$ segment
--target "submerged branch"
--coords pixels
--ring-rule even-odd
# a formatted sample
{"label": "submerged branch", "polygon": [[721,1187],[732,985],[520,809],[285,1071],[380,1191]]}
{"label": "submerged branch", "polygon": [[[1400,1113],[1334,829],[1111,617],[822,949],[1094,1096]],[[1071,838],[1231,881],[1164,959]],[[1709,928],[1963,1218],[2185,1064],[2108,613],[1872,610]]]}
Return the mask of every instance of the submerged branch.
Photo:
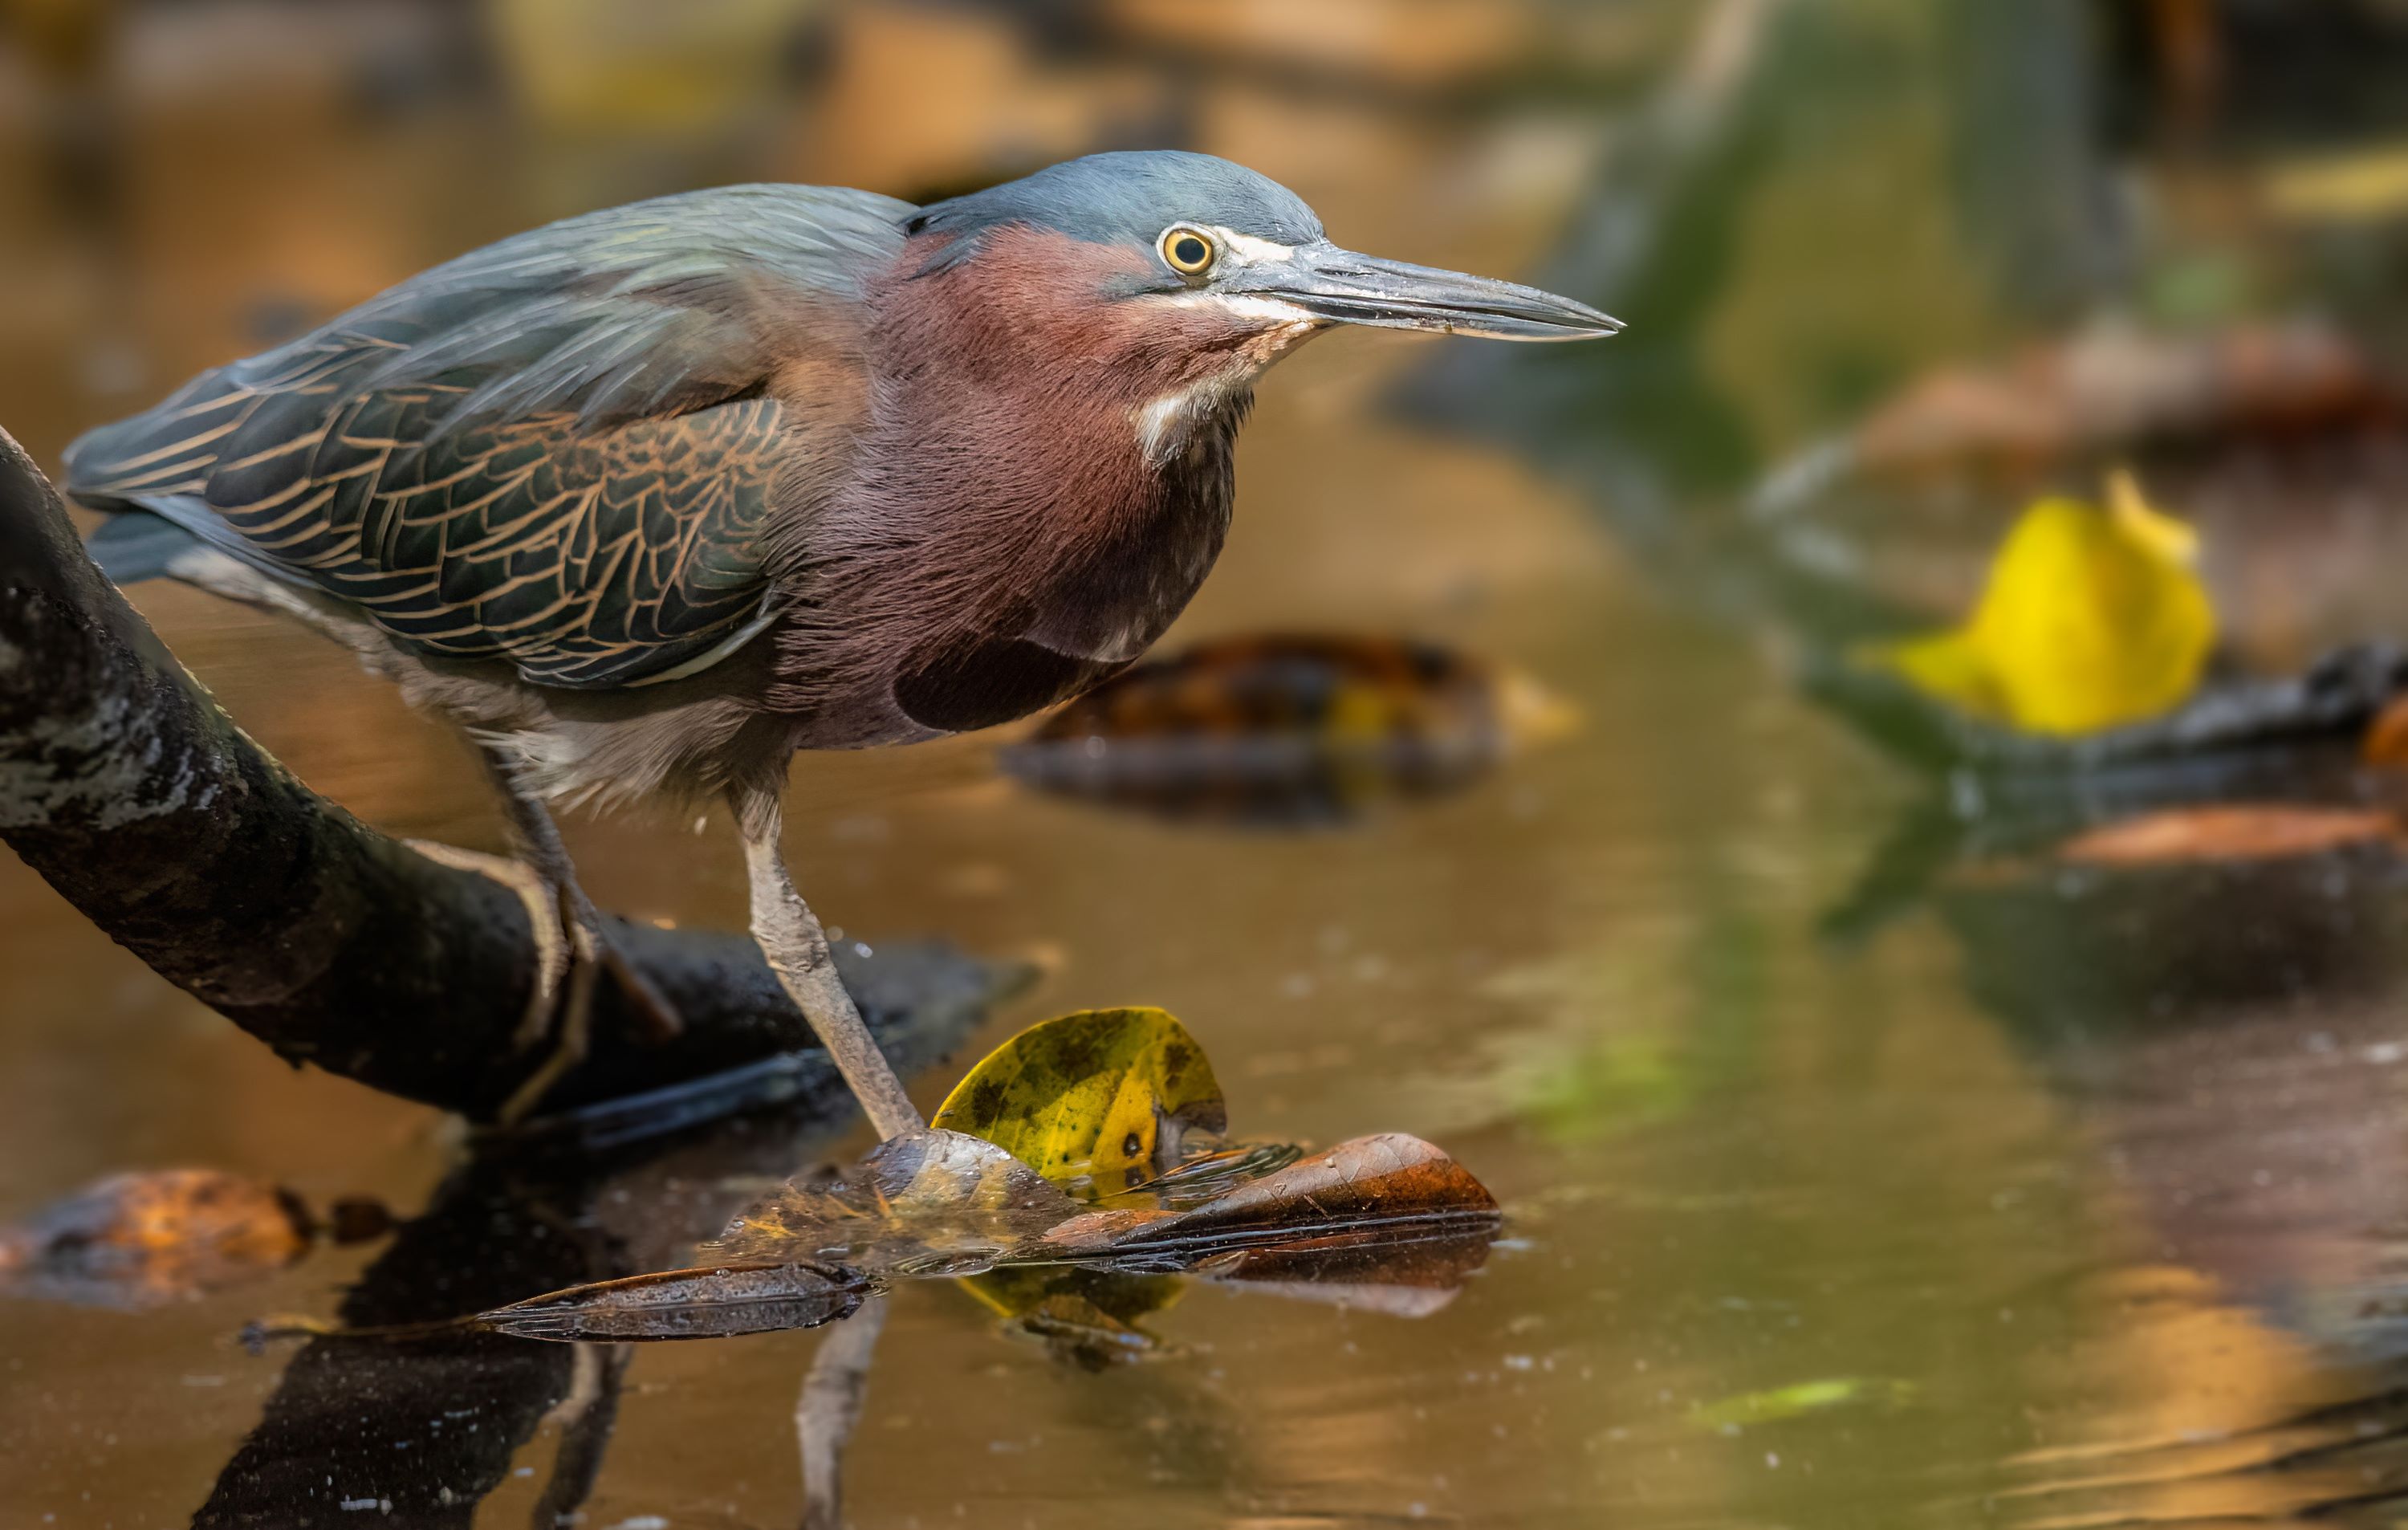
{"label": "submerged branch", "polygon": [[[514,1044],[538,972],[528,910],[520,894],[489,875],[433,859],[369,827],[310,791],[236,726],[86,557],[53,488],[13,439],[0,432],[0,839],[95,924],[151,967],[297,1065],[305,1061],[381,1091],[484,1118],[540,1064],[544,1048]],[[615,938],[683,1015],[685,1034],[664,1044],[641,1044],[615,984],[599,985],[594,1053],[546,1097],[551,1109],[700,1077],[818,1044],[749,939],[731,934],[668,932],[614,921]],[[982,963],[927,949],[868,957],[839,951],[844,979],[900,1069],[926,1065],[1000,989],[1001,976]]]}

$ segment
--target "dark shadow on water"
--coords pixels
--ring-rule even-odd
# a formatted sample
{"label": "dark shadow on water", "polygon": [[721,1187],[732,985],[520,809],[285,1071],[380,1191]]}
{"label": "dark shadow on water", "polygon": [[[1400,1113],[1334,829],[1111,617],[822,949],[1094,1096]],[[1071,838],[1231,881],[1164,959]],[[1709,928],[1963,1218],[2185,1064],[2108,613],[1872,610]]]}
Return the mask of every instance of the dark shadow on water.
{"label": "dark shadow on water", "polygon": [[[610,1436],[625,1351],[456,1331],[411,1338],[314,1337],[292,1360],[262,1420],[222,1473],[195,1526],[277,1525],[360,1505],[373,1506],[380,1524],[429,1527],[470,1525],[479,1503],[508,1478],[515,1454],[555,1412],[564,1437],[542,1503],[555,1516],[573,1512],[598,1476]],[[820,1089],[809,1106],[779,1119],[752,1118],[721,1126],[700,1140],[667,1138],[609,1164],[548,1163],[498,1146],[479,1153],[443,1183],[427,1212],[408,1222],[339,1307],[341,1323],[360,1329],[444,1323],[553,1288],[654,1268],[718,1231],[759,1184],[827,1150],[847,1120]],[[835,1114],[839,1128],[812,1123]]]}
{"label": "dark shadow on water", "polygon": [[[578,1351],[486,1335],[451,1334],[423,1339],[378,1342],[328,1338],[313,1339],[292,1360],[260,1423],[226,1466],[194,1524],[245,1527],[328,1514],[363,1503],[380,1510],[380,1522],[404,1526],[466,1526],[479,1503],[506,1479],[515,1451],[570,1392],[580,1367]],[[340,1306],[342,1322],[364,1326],[437,1322],[609,1268],[616,1255],[603,1234],[580,1227],[593,1205],[588,1186],[523,1182],[507,1165],[484,1161],[466,1165],[444,1184],[429,1212],[409,1222]],[[609,1417],[607,1404],[588,1416]]]}
{"label": "dark shadow on water", "polygon": [[[760,1188],[823,1156],[855,1122],[852,1099],[824,1056],[810,1052],[766,1078],[754,1067],[727,1082],[732,1098],[779,1103],[729,1120],[708,1080],[647,1102],[604,1104],[515,1137],[482,1138],[341,1301],[339,1323],[360,1330],[444,1324],[552,1289],[682,1264],[695,1243],[717,1234]],[[278,1526],[372,1509],[380,1525],[463,1528],[510,1472],[514,1455],[551,1418],[563,1437],[541,1502],[548,1516],[573,1513],[599,1475],[613,1426],[625,1351],[609,1347],[558,1345],[452,1328],[407,1337],[313,1337],[292,1358],[259,1423],[224,1468],[193,1523],[196,1527]],[[945,1056],[1023,977],[939,949],[896,946],[872,976],[882,1005],[881,1043],[907,1075]]]}

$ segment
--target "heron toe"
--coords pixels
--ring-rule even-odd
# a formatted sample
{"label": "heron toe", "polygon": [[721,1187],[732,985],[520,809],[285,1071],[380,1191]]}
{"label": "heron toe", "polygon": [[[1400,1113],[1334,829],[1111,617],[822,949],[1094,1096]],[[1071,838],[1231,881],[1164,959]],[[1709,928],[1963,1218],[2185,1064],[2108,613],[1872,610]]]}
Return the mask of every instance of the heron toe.
{"label": "heron toe", "polygon": [[497,1114],[497,1123],[509,1128],[529,1119],[553,1086],[590,1053],[593,1040],[595,1001],[600,977],[607,972],[625,994],[638,1039],[656,1044],[681,1034],[684,1022],[673,1006],[643,972],[616,947],[583,899],[566,887],[558,893],[559,923],[539,955],[540,975],[519,1041],[523,1049],[549,1039],[550,1049],[536,1070],[513,1091]]}

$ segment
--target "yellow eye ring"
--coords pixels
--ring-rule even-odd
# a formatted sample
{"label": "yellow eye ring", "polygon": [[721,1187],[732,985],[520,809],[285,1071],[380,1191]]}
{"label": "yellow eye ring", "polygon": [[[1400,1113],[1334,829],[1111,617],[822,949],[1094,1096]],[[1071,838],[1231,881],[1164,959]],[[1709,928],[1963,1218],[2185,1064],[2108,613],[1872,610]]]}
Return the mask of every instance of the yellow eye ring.
{"label": "yellow eye ring", "polygon": [[1199,276],[1210,268],[1217,257],[1218,250],[1211,237],[1198,230],[1185,225],[1174,225],[1162,234],[1158,247],[1161,257],[1173,270],[1185,277]]}

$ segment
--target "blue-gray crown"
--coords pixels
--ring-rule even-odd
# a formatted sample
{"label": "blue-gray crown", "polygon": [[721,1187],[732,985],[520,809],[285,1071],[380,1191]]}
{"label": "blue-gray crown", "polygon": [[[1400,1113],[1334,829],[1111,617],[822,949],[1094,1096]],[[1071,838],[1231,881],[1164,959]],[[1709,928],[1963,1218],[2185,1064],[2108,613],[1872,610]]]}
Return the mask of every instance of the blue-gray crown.
{"label": "blue-gray crown", "polygon": [[1215,225],[1285,244],[1304,244],[1323,237],[1322,224],[1309,206],[1285,187],[1246,167],[1211,155],[1174,150],[1103,152],[1057,164],[1017,180],[931,205],[907,222],[908,229],[960,233],[939,264],[952,265],[977,245],[977,234],[1009,223],[1048,227],[1086,242],[1150,244],[1166,226],[1181,221]]}

